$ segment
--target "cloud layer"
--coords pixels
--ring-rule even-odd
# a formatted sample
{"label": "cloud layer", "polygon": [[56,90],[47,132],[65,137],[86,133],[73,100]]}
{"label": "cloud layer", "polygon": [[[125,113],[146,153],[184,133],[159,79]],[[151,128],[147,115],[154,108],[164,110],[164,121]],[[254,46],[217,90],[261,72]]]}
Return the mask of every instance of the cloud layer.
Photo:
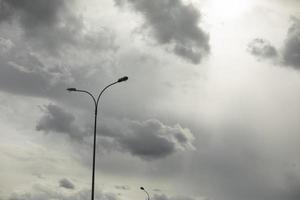
{"label": "cloud layer", "polygon": [[[0,199],[20,200],[75,199],[89,199],[90,189],[91,150],[93,138],[93,113],[89,97],[66,93],[66,87],[76,87],[95,92],[125,73],[131,80],[115,87],[101,99],[101,112],[97,136],[97,187],[119,194],[97,193],[100,200],[143,199],[146,195],[136,187],[141,184],[150,189],[152,200],[194,200],[198,199],[233,200],[298,200],[300,183],[299,138],[299,73],[295,70],[261,67],[277,64],[299,69],[299,20],[294,18],[280,49],[271,43],[282,40],[281,29],[287,25],[285,19],[280,21],[276,13],[267,13],[272,7],[263,10],[263,15],[236,13],[231,13],[243,6],[237,3],[231,11],[227,4],[214,1],[154,0],[115,0],[117,6],[110,0],[99,1],[95,0],[54,1],[38,0],[0,0],[0,160],[4,162],[0,166]],[[245,51],[245,40],[254,35],[263,36],[269,39],[256,38],[248,45],[248,53],[262,60],[266,59],[272,63],[255,62]],[[212,48],[212,59],[201,62]],[[190,63],[201,63],[201,67],[189,67]],[[208,28],[210,37],[203,29],[202,23]],[[119,12],[123,3],[124,8],[129,12]],[[40,184],[25,190],[37,181]],[[184,196],[189,193],[200,198]],[[250,3],[262,5],[258,0]],[[138,30],[134,28],[142,20]],[[86,191],[81,184],[86,184]],[[135,34],[143,34],[141,38]]]}
{"label": "cloud layer", "polygon": [[32,48],[39,51],[49,56],[50,55],[55,57],[59,56],[68,49],[74,49],[75,48],[89,50],[96,50],[100,51],[103,49],[114,51],[118,48],[114,43],[114,39],[108,29],[88,30],[81,17],[73,11],[74,1],[58,0],[49,1],[47,0],[30,0],[26,1],[10,0],[1,0],[0,13],[0,22],[16,25],[21,28],[23,34],[30,43]]}
{"label": "cloud layer", "polygon": [[9,0],[1,0],[1,11],[6,14],[3,14],[1,21],[9,20],[13,22],[19,23],[23,30],[25,35],[29,39],[33,39],[35,44],[44,48],[46,48],[52,53],[56,54],[61,44],[74,42],[72,36],[72,32],[81,28],[80,20],[76,19],[75,15],[72,14],[68,8],[70,2],[57,0],[52,1],[44,0],[31,0],[27,1]]}
{"label": "cloud layer", "polygon": [[[37,184],[32,187],[30,191],[24,192],[15,193],[11,194],[9,198],[6,200],[49,200],[53,199],[68,200],[86,200],[90,199],[90,190],[79,190],[72,193],[66,193],[57,191],[53,188],[49,187],[46,187],[40,184]],[[155,195],[151,195],[151,199],[158,200],[196,200],[199,198],[197,198],[186,196],[180,195],[182,196],[168,196],[164,194],[153,194]],[[106,193],[99,191],[95,190],[95,198],[99,200],[118,200],[125,199],[125,198],[116,194],[112,193]],[[207,199],[205,198],[200,198],[203,199]]]}
{"label": "cloud layer", "polygon": [[[115,120],[107,120],[98,127],[98,135],[101,136],[99,140],[103,143],[102,147],[115,151],[128,152],[134,156],[136,156],[146,160],[152,160],[166,157],[178,151],[190,150],[194,149],[193,143],[194,137],[188,128],[183,128],[178,124],[174,126],[168,126],[157,120],[153,119],[140,122],[132,120]],[[87,128],[83,130],[76,125],[74,116],[57,105],[49,104],[51,105],[45,106],[45,114],[38,122],[36,129],[40,131],[56,133],[62,133],[71,137],[79,141],[89,138],[92,132],[91,127]]]}
{"label": "cloud layer", "polygon": [[[39,185],[41,184],[36,184],[28,191],[24,192],[12,193],[8,199],[6,200],[50,200],[54,199],[67,200],[86,200],[90,199],[90,190],[86,190],[82,189],[72,193],[66,193],[59,191],[56,189],[49,186]],[[119,199],[116,194],[110,193],[104,193],[96,190],[95,193],[95,199],[104,200],[117,200]]]}

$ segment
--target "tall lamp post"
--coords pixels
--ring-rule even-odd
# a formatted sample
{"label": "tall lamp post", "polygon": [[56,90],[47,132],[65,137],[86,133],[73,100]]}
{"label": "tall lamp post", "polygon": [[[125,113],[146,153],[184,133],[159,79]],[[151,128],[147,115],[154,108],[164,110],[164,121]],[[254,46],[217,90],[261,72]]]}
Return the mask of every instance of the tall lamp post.
{"label": "tall lamp post", "polygon": [[140,189],[144,191],[147,195],[147,200],[150,200],[150,197],[148,191],[147,193],[147,189],[146,191],[144,187],[140,187]]}
{"label": "tall lamp post", "polygon": [[93,148],[93,159],[92,176],[92,187],[91,196],[91,200],[94,200],[94,189],[95,171],[95,162],[96,144],[96,137],[97,121],[97,117],[99,100],[104,91],[111,86],[121,82],[127,81],[129,77],[125,76],[121,78],[120,78],[116,81],[104,87],[98,96],[97,99],[88,91],[74,88],[68,88],[67,90],[70,92],[79,92],[88,94],[93,100],[95,108],[94,126],[94,131]]}

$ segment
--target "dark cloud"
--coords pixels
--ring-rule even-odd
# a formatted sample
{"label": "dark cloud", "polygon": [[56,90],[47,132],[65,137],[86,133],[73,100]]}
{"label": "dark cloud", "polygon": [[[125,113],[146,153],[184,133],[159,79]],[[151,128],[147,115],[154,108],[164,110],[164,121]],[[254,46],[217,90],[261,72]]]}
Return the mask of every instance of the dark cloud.
{"label": "dark cloud", "polygon": [[[159,121],[154,119],[140,122],[139,121],[125,120],[118,122],[115,121],[113,126],[109,126],[105,123],[102,127],[99,132],[102,136],[112,138],[114,143],[117,143],[118,150],[123,151],[127,151],[134,155],[146,160],[151,160],[165,157],[174,153],[179,150],[193,149],[194,147],[192,143],[194,139],[193,135],[189,129],[182,128],[180,125],[170,126],[165,125]],[[115,125],[117,122],[120,125]]]}
{"label": "dark cloud", "polygon": [[172,49],[173,53],[195,64],[200,63],[202,57],[208,53],[210,49],[208,42],[209,38],[208,34],[199,28],[200,15],[196,8],[191,5],[185,5],[179,0],[154,0],[150,1],[146,0],[115,0],[116,5],[120,6],[127,2],[137,11],[143,15],[145,19],[145,23],[143,28],[150,28],[151,33],[158,43],[167,46]]}
{"label": "dark cloud", "polygon": [[4,10],[5,15],[2,16],[2,21],[9,19],[18,22],[22,28],[25,34],[28,39],[33,39],[34,43],[43,48],[54,54],[58,53],[57,52],[57,47],[61,45],[62,41],[67,42],[72,42],[73,36],[72,32],[76,32],[76,30],[80,30],[81,22],[75,16],[71,14],[68,8],[68,3],[72,1],[56,0],[51,1],[45,0],[30,0],[26,1],[10,0],[1,0],[1,11]]}
{"label": "dark cloud", "polygon": [[75,123],[75,117],[71,114],[67,112],[60,107],[56,105],[51,104],[46,106],[45,107],[45,114],[38,122],[37,127],[36,125],[36,130],[40,131],[49,132],[53,132],[66,134],[75,139],[82,139],[84,135],[84,132],[80,130],[79,125],[78,127]]}
{"label": "dark cloud", "polygon": [[64,51],[69,48],[75,48],[91,50],[96,50],[109,49],[114,51],[118,48],[114,43],[114,38],[110,31],[105,28],[94,31],[87,32],[82,20],[76,13],[72,11],[72,7],[75,1],[57,0],[50,1],[48,0],[29,0],[25,1],[13,0],[1,0],[0,9],[0,22],[4,22],[9,20],[20,25],[26,38],[31,44],[31,46],[40,51],[50,53],[51,55],[58,56]]}
{"label": "dark cloud", "polygon": [[8,92],[13,93],[21,94],[31,96],[50,96],[59,91],[54,89],[61,87],[65,89],[67,83],[72,81],[72,76],[68,68],[62,66],[52,65],[45,65],[40,56],[31,51],[26,47],[21,45],[16,47],[7,40],[6,47],[10,50],[7,50],[0,55],[1,62],[0,63],[0,89]]}
{"label": "dark cloud", "polygon": [[19,20],[21,20],[22,25],[27,29],[31,28],[35,28],[39,26],[51,26],[59,21],[59,15],[66,10],[66,1],[56,0],[51,1],[45,0],[30,0],[26,1],[10,0],[1,0],[1,10],[6,12],[1,12],[3,17],[1,19],[5,19],[14,15],[18,15]]}
{"label": "dark cloud", "polygon": [[[194,149],[193,143],[194,137],[190,130],[182,127],[180,125],[170,126],[165,125],[157,120],[149,120],[141,122],[130,120],[105,120],[98,129],[98,133],[103,137],[99,138],[102,148],[103,148],[109,151],[125,151],[146,160],[151,160],[165,157],[174,153],[177,151],[183,150]],[[72,138],[82,141],[88,138],[88,133],[92,133],[91,127],[85,127],[84,130],[80,129],[78,125],[76,125],[74,116],[58,106],[51,104],[45,107],[45,114],[38,122],[36,129],[39,131],[61,133],[68,135]]]}
{"label": "dark cloud", "polygon": [[8,19],[9,19],[12,14],[12,12],[13,12],[11,8],[7,2],[3,0],[1,0],[0,3],[0,22],[4,21]]}
{"label": "dark cloud", "polygon": [[286,40],[285,41],[283,51],[283,55],[284,63],[297,69],[299,69],[300,67],[300,20],[295,18],[292,19],[293,23],[291,27],[290,27],[288,31]]}
{"label": "dark cloud", "polygon": [[[102,67],[92,68],[94,67],[87,67],[87,62],[96,63],[102,62],[103,66],[110,64],[110,52],[102,52],[103,57],[96,55],[89,57],[90,54],[84,53],[86,49],[84,45],[80,46],[84,49],[77,49],[79,55],[66,54],[64,60],[45,55],[44,54],[32,49],[28,43],[23,41],[23,37],[8,39],[10,38],[0,36],[0,90],[11,93],[20,95],[40,97],[60,100],[68,98],[65,89],[74,84],[74,82],[84,88],[87,82],[85,77],[89,77],[88,83],[92,85],[98,85],[105,81],[105,72]],[[109,38],[110,33],[103,28],[103,32],[107,32],[105,37],[104,37],[97,42],[95,37],[91,36],[95,34],[89,34],[91,37],[84,43],[89,46],[97,46],[105,40],[103,48],[105,49],[105,43],[114,43]],[[85,56],[89,56],[88,60]]]}
{"label": "dark cloud", "polygon": [[272,59],[278,56],[278,52],[277,52],[276,48],[271,45],[270,42],[269,42],[265,40],[260,38],[256,38],[251,41],[248,46],[248,52],[254,56],[255,56],[262,59]]}
{"label": "dark cloud", "polygon": [[75,189],[75,188],[74,184],[67,179],[65,178],[61,179],[59,182],[59,186],[67,189]]}
{"label": "dark cloud", "polygon": [[[53,1],[43,0],[15,1],[1,0],[0,15],[6,13],[0,20],[0,90],[7,92],[29,96],[48,97],[52,99],[64,98],[64,89],[76,79],[76,83],[86,82],[86,76],[96,76],[99,81],[99,74],[103,75],[102,67],[98,67],[97,69],[87,68],[87,64],[93,66],[98,65],[104,66],[111,62],[112,53],[118,49],[115,43],[115,39],[114,32],[107,27],[89,28],[82,26],[82,19],[76,16],[71,10],[72,1]],[[93,53],[94,51],[101,52],[101,55]],[[5,23],[10,19],[11,23]]]}

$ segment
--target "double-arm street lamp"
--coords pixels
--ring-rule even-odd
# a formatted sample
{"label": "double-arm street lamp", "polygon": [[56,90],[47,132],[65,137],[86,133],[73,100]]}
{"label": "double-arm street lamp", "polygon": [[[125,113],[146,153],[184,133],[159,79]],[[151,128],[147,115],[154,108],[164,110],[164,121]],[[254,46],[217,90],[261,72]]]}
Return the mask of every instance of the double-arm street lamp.
{"label": "double-arm street lamp", "polygon": [[97,122],[97,118],[98,106],[99,100],[104,91],[111,86],[121,82],[127,81],[129,77],[125,76],[121,78],[120,78],[116,81],[106,86],[100,93],[97,98],[97,100],[89,91],[72,88],[68,88],[67,90],[70,92],[79,92],[88,94],[93,100],[95,108],[94,126],[94,131],[93,148],[93,159],[92,176],[92,185],[91,200],[94,200],[94,189],[95,171],[95,162],[96,144],[96,136]]}
{"label": "double-arm street lamp", "polygon": [[150,198],[149,194],[145,188],[144,187],[140,187],[140,189],[144,191],[147,195],[147,200],[150,200]]}

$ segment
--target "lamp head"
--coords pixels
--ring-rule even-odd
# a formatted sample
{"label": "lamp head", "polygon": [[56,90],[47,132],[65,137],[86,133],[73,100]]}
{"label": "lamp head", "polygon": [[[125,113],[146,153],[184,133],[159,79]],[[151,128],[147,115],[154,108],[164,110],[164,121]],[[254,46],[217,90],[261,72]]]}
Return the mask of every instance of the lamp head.
{"label": "lamp head", "polygon": [[144,187],[140,187],[141,190],[145,190]]}
{"label": "lamp head", "polygon": [[117,82],[121,82],[126,81],[129,79],[127,78],[129,77],[125,76],[121,78],[119,78]]}
{"label": "lamp head", "polygon": [[70,92],[73,91],[77,91],[77,89],[75,88],[68,88],[66,89]]}

